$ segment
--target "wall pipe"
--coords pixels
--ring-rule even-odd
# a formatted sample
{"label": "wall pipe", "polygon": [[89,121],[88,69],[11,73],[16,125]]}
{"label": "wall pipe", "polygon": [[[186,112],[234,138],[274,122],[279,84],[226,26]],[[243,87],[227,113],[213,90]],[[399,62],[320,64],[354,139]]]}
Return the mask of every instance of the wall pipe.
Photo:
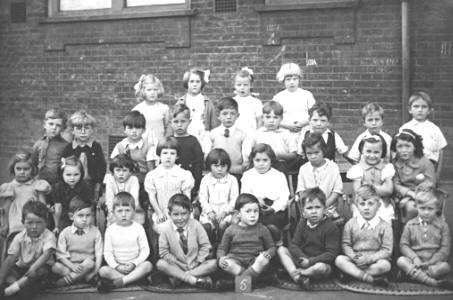
{"label": "wall pipe", "polygon": [[408,0],[401,0],[401,12],[402,46],[402,86],[401,93],[402,123],[409,121],[408,108],[408,101],[410,90],[410,45],[409,22],[409,7]]}

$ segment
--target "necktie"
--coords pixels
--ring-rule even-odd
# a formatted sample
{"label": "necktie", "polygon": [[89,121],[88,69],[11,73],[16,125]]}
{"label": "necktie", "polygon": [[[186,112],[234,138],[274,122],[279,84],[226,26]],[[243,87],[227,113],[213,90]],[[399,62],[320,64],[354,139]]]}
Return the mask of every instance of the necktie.
{"label": "necktie", "polygon": [[227,128],[225,128],[224,135],[225,137],[229,137],[230,135],[230,130]]}
{"label": "necktie", "polygon": [[187,255],[188,248],[187,239],[185,235],[184,234],[184,229],[182,228],[177,228],[177,230],[179,234],[181,245],[185,255],[186,253]]}
{"label": "necktie", "polygon": [[84,234],[84,230],[79,228],[78,228],[75,233],[78,235],[83,235]]}

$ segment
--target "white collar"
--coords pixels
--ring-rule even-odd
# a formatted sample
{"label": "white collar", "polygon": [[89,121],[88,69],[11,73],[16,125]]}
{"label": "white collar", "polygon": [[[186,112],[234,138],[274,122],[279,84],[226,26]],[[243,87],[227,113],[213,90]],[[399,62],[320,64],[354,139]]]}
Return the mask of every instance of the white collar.
{"label": "white collar", "polygon": [[211,174],[213,173],[209,173],[209,177],[208,178],[209,184],[213,185],[218,184],[226,184],[228,181],[228,172],[224,177],[220,178],[216,178]]}
{"label": "white collar", "polygon": [[84,234],[88,233],[89,229],[88,227],[86,228],[78,228],[72,224],[71,227],[71,233],[74,234],[75,234],[77,230],[82,229],[84,233]]}
{"label": "white collar", "polygon": [[130,149],[141,149],[143,147],[144,143],[144,141],[142,137],[139,142],[133,143],[129,142],[127,138],[125,139],[124,140],[124,144],[125,148],[128,147]]}
{"label": "white collar", "polygon": [[91,148],[92,148],[93,144],[93,140],[94,141],[91,137],[90,139],[87,143],[83,144],[80,143],[75,140],[75,138],[72,142],[72,146],[74,150],[75,149],[80,146],[81,147],[87,146]]}
{"label": "white collar", "polygon": [[376,215],[370,220],[366,220],[359,214],[357,217],[357,221],[360,229],[362,229],[365,224],[367,223],[369,224],[371,229],[374,230],[380,222],[380,217]]}

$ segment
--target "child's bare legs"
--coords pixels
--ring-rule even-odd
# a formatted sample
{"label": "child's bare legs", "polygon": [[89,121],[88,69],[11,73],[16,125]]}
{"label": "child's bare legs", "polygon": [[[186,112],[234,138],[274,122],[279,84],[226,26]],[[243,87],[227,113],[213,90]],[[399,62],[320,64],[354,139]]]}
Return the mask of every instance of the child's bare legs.
{"label": "child's bare legs", "polygon": [[188,273],[192,274],[193,276],[198,277],[206,276],[210,274],[211,274],[217,270],[217,263],[215,259],[210,259],[205,261],[196,267],[188,271]]}
{"label": "child's bare legs", "polygon": [[136,281],[146,276],[150,273],[152,269],[152,265],[150,261],[145,261],[135,267],[132,271],[127,274],[123,274],[116,270],[108,266],[104,266],[100,268],[99,272],[99,276],[112,281],[115,287],[121,287]]}
{"label": "child's bare legs", "polygon": [[241,266],[239,262],[234,259],[230,258],[226,258],[225,257],[223,265],[222,263],[219,263],[219,267],[225,271],[226,272],[234,276],[238,276],[240,274],[244,271],[243,267]]}
{"label": "child's bare legs", "polygon": [[269,264],[270,260],[262,255],[264,254],[259,254],[256,258],[252,265],[245,270],[241,275],[246,275],[251,276],[252,280],[258,277],[265,269]]}
{"label": "child's bare legs", "polygon": [[414,263],[413,260],[404,256],[400,256],[397,261],[397,265],[402,271],[415,280],[423,283],[428,285],[435,286],[439,285],[439,280],[436,279],[450,273],[450,267],[447,262],[440,262],[430,266],[426,269],[417,268]]}
{"label": "child's bare legs", "polygon": [[82,266],[82,270],[79,272],[74,272],[64,265],[58,262],[52,266],[52,272],[60,276],[56,283],[57,286],[63,286],[70,285],[82,280],[92,271],[95,266],[94,261],[88,258],[79,264]]}

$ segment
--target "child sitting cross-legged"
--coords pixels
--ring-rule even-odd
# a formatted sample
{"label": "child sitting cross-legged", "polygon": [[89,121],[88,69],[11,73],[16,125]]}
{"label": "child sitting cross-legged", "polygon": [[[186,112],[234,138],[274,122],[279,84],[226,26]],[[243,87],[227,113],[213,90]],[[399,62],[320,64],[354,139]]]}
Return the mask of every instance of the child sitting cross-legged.
{"label": "child sitting cross-legged", "polygon": [[169,200],[168,204],[169,220],[162,224],[162,230],[159,239],[159,255],[161,259],[156,263],[157,269],[169,276],[171,285],[175,288],[180,281],[184,282],[202,289],[211,289],[213,286],[212,280],[209,275],[217,270],[216,259],[207,259],[211,248],[208,236],[202,225],[196,220],[191,218],[192,204],[189,198],[184,194],[180,193],[172,196]]}
{"label": "child sitting cross-legged", "polygon": [[276,251],[275,245],[270,232],[268,228],[262,224],[258,222],[260,214],[260,204],[257,198],[251,194],[243,193],[238,196],[235,208],[238,212],[239,222],[233,224],[227,228],[223,236],[217,251],[218,264],[221,269],[234,276],[244,275],[251,276],[252,282],[265,270]]}
{"label": "child sitting cross-legged", "polygon": [[41,281],[48,275],[49,269],[49,265],[52,261],[51,257],[55,250],[56,239],[53,233],[46,228],[48,209],[45,204],[38,201],[29,201],[22,207],[22,219],[25,229],[18,233],[14,238],[8,250],[6,259],[3,262],[0,269],[0,298],[7,296],[11,296],[20,292],[30,291],[33,286]]}
{"label": "child sitting cross-legged", "polygon": [[418,216],[408,221],[404,228],[400,242],[400,248],[402,256],[398,258],[397,263],[398,267],[411,278],[419,282],[432,286],[439,286],[444,288],[453,289],[453,282],[443,277],[450,272],[450,267],[448,260],[450,253],[451,238],[448,224],[438,214],[441,207],[441,195],[436,189],[428,188],[428,189],[417,191],[415,199]]}
{"label": "child sitting cross-legged", "polygon": [[361,197],[360,188],[358,189],[356,199],[356,204],[360,214],[354,217],[347,222],[344,229],[342,241],[342,246],[344,255],[339,255],[335,261],[335,265],[344,273],[340,273],[343,281],[348,275],[365,282],[371,283],[384,286],[388,285],[388,281],[383,275],[390,271],[391,267],[390,260],[392,252],[393,242],[393,232],[390,224],[382,220],[377,214],[381,201],[375,194],[368,197]]}
{"label": "child sitting cross-legged", "polygon": [[321,278],[330,275],[335,258],[340,250],[340,232],[336,225],[328,218],[325,216],[326,204],[326,197],[323,191],[317,187],[306,190],[303,194],[302,201],[304,218],[302,218],[297,226],[294,236],[288,248],[282,246],[278,248],[278,254],[284,267],[295,282],[300,284],[303,289],[310,289],[310,278]]}
{"label": "child sitting cross-legged", "polygon": [[69,203],[69,217],[72,221],[72,225],[65,228],[60,234],[58,238],[57,249],[57,261],[52,267],[52,271],[60,277],[56,282],[56,286],[64,286],[83,281],[89,282],[97,273],[101,265],[103,248],[101,234],[98,228],[92,225],[93,208],[79,197],[75,196]]}
{"label": "child sitting cross-legged", "polygon": [[104,258],[108,265],[102,267],[99,271],[99,275],[101,279],[98,283],[98,292],[107,292],[114,288],[121,287],[136,281],[148,275],[152,269],[152,264],[147,259],[150,253],[150,250],[144,228],[133,220],[135,211],[135,200],[128,192],[120,192],[115,197],[113,203],[113,213],[115,217],[115,223],[109,226],[105,233]]}

